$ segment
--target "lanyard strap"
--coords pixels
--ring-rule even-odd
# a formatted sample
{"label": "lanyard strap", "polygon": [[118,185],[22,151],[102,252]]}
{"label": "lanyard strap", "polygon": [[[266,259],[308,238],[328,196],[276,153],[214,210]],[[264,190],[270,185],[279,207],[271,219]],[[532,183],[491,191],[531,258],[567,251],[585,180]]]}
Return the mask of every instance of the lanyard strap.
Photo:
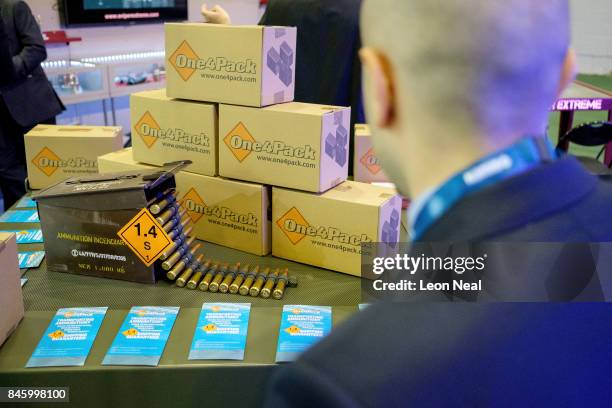
{"label": "lanyard strap", "polygon": [[426,231],[462,198],[476,191],[510,178],[527,171],[539,164],[556,160],[557,156],[547,137],[526,137],[508,148],[483,158],[465,170],[455,175],[432,194],[423,205],[416,215],[411,232],[412,240],[419,240]]}

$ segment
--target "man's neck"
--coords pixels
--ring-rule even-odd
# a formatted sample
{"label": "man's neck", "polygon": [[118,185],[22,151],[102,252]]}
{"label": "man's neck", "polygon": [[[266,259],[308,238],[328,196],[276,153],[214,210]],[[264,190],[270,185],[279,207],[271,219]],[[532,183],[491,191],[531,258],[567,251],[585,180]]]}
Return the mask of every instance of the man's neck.
{"label": "man's neck", "polygon": [[462,143],[441,143],[437,146],[427,143],[414,151],[408,164],[411,168],[409,182],[411,198],[417,198],[439,187],[456,174],[464,170],[479,160],[493,153],[506,148],[521,138],[516,136],[496,139],[503,142],[483,144],[482,140],[491,140],[487,138],[479,138],[472,135],[464,138],[455,134],[453,138]]}

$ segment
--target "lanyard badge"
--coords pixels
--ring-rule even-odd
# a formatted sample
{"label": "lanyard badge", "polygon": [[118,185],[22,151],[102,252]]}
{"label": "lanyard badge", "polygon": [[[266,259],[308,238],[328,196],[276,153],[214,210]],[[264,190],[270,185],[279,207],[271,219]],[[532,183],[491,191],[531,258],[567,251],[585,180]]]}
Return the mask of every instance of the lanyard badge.
{"label": "lanyard badge", "polygon": [[523,139],[506,149],[495,153],[480,160],[465,170],[454,176],[432,194],[417,214],[412,227],[411,236],[414,241],[420,239],[426,231],[462,198],[474,192],[527,171],[539,164],[556,160],[557,155],[547,138],[543,137],[536,138],[528,137]]}

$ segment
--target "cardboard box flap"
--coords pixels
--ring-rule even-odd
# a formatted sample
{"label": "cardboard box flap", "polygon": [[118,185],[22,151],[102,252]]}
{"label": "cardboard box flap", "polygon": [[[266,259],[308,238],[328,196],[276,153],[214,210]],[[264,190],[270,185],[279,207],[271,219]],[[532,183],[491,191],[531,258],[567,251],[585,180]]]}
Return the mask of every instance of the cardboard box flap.
{"label": "cardboard box flap", "polygon": [[322,105],[294,102],[293,102],[269,106],[262,109],[264,110],[276,112],[291,113],[306,115],[322,116],[349,109],[348,107],[343,107],[327,105]]}
{"label": "cardboard box flap", "polygon": [[49,125],[39,125],[28,132],[27,137],[86,137],[109,138],[116,138],[122,131],[122,127],[98,126],[71,126]]}
{"label": "cardboard box flap", "polygon": [[365,124],[356,124],[355,127],[355,136],[358,137],[371,137],[371,130],[369,126]]}
{"label": "cardboard box flap", "polygon": [[338,186],[322,194],[323,197],[336,200],[350,202],[367,205],[379,206],[391,199],[398,196],[397,192],[394,189],[382,187],[369,184],[350,181],[346,181]]}
{"label": "cardboard box flap", "polygon": [[182,22],[178,23],[166,23],[165,25],[166,27],[170,26],[187,27],[192,27],[200,29],[216,30],[214,31],[222,30],[245,30],[243,29],[263,30],[264,26],[254,25],[237,25],[215,24],[189,23],[188,22]]}

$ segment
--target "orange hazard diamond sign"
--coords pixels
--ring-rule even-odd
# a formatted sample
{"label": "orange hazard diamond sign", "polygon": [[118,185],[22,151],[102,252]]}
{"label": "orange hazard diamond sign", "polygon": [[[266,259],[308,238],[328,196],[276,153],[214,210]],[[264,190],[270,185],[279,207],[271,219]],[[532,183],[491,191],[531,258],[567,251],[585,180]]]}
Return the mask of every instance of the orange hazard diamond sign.
{"label": "orange hazard diamond sign", "polygon": [[171,244],[172,241],[162,227],[146,208],[141,211],[118,232],[118,236],[124,241],[141,260],[145,264],[148,266],[152,265]]}

